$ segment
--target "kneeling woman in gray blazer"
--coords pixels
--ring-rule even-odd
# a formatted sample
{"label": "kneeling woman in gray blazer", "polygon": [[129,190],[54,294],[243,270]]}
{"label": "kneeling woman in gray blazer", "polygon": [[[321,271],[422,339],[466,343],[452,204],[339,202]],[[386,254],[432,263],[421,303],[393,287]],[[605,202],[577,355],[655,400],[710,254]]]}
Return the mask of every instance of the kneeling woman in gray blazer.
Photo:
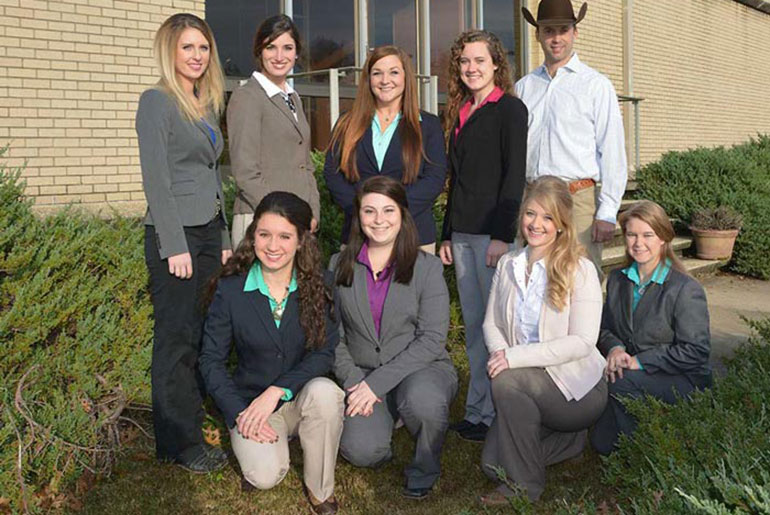
{"label": "kneeling woman in gray blazer", "polygon": [[[312,211],[308,203],[291,193],[274,191],[262,199],[246,232],[243,243],[223,268],[205,323],[200,367],[208,390],[222,412],[230,429],[231,444],[244,476],[243,486],[269,489],[281,481],[289,469],[289,438],[298,436],[304,455],[304,488],[313,513],[334,513],[338,507],[334,495],[334,473],[342,426],[344,394],[333,381],[323,376],[331,370],[339,337],[331,275],[324,276],[319,247],[311,231]],[[227,364],[232,342],[238,358],[235,370],[230,374]]]}
{"label": "kneeling woman in gray blazer", "polygon": [[[520,210],[519,237],[527,244],[523,250],[503,256],[497,265],[483,327],[490,356],[487,367],[491,382],[496,418],[487,436],[482,456],[483,471],[493,480],[497,479],[496,468],[502,468],[509,479],[524,489],[531,500],[537,500],[545,487],[545,467],[576,456],[583,451],[587,438],[587,430],[603,412],[607,398],[607,386],[602,376],[605,361],[596,347],[602,307],[602,293],[596,270],[577,242],[572,213],[572,198],[565,182],[555,177],[543,176],[528,187]],[[480,500],[487,505],[506,504],[513,491],[502,484]]]}
{"label": "kneeling woman in gray blazer", "polygon": [[355,466],[374,467],[392,458],[391,439],[395,423],[400,418],[416,441],[415,457],[405,471],[407,481],[402,494],[409,498],[422,498],[428,494],[440,474],[440,456],[448,425],[449,407],[457,389],[457,376],[445,346],[449,322],[449,298],[440,260],[418,249],[417,229],[408,210],[405,188],[397,181],[387,176],[375,176],[363,182],[355,197],[349,242],[341,254],[333,256],[331,265],[336,271],[343,331],[340,344],[337,348],[334,371],[339,381],[347,391],[346,414],[341,444],[341,455]]}
{"label": "kneeling woman in gray blazer", "polygon": [[622,213],[619,221],[626,240],[627,267],[613,271],[608,278],[606,301],[602,318],[599,348],[607,358],[606,376],[609,380],[610,401],[591,434],[592,445],[602,454],[609,454],[614,448],[620,433],[630,435],[636,427],[636,421],[625,409],[620,399],[624,397],[637,398],[649,395],[670,403],[696,389],[710,386],[712,378],[709,362],[710,348],[709,317],[705,292],[699,283],[687,274],[671,247],[675,232],[663,208],[651,201],[641,201]]}

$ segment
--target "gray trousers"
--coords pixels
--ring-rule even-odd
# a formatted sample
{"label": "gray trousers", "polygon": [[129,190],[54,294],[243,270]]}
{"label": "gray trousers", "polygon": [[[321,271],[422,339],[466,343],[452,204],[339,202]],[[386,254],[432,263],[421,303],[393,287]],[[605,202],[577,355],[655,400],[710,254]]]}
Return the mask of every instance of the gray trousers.
{"label": "gray trousers", "polygon": [[[482,458],[482,467],[486,475],[494,480],[498,479],[494,468],[501,467],[509,479],[526,490],[529,497],[533,501],[539,499],[545,487],[545,467],[579,455],[583,451],[587,438],[587,430],[601,414],[607,402],[607,384],[602,378],[591,391],[578,401],[567,401],[544,368],[506,369],[492,380],[492,394],[497,412],[497,416],[486,438]],[[511,489],[503,488],[504,493],[512,494]]]}
{"label": "gray trousers", "polygon": [[482,327],[495,268],[486,266],[486,254],[490,239],[490,235],[478,235],[454,232],[451,236],[452,253],[465,332],[466,350],[469,362],[470,378],[465,407],[465,419],[475,424],[482,422],[487,425],[491,425],[495,415],[486,367],[489,356],[485,343]]}
{"label": "gray trousers", "polygon": [[432,364],[425,368],[411,374],[389,392],[383,402],[375,404],[373,413],[367,417],[362,416],[346,417],[340,446],[340,454],[354,466],[367,467],[376,467],[392,458],[391,441],[395,421],[400,417],[408,431],[416,440],[414,458],[405,470],[407,488],[430,488],[440,475],[440,457],[448,425],[450,404],[457,391],[457,375],[450,365],[441,362]]}
{"label": "gray trousers", "polygon": [[629,398],[639,398],[645,395],[650,395],[665,402],[673,404],[677,398],[685,397],[696,388],[686,376],[661,373],[651,374],[642,370],[624,370],[623,378],[619,378],[613,383],[609,383],[609,398],[606,408],[597,422],[591,434],[591,444],[600,454],[609,455],[614,449],[620,434],[631,435],[635,430],[637,423],[635,418],[627,412],[620,399],[624,397]]}

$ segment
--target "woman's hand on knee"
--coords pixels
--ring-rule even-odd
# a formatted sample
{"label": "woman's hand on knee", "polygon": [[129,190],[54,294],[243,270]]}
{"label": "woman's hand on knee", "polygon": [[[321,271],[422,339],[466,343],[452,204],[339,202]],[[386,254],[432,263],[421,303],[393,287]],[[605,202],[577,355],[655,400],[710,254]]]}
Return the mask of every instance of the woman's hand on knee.
{"label": "woman's hand on knee", "polygon": [[269,422],[265,422],[259,432],[249,435],[249,439],[255,440],[259,443],[276,443],[279,438],[278,434],[272,427]]}
{"label": "woman's hand on knee", "polygon": [[488,361],[487,368],[488,374],[491,380],[497,375],[504,370],[510,368],[509,364],[505,355],[505,350],[498,350],[491,354]]}
{"label": "woman's hand on knee", "polygon": [[250,438],[254,435],[260,434],[270,415],[274,412],[277,405],[284,393],[282,389],[274,386],[270,386],[261,394],[252,401],[249,406],[238,415],[236,422],[239,433],[245,437]]}
{"label": "woman's hand on knee", "polygon": [[372,415],[374,404],[381,401],[371,389],[365,381],[362,381],[357,384],[347,389],[348,394],[347,399],[347,407],[345,412],[346,416],[351,417],[358,415],[367,416]]}

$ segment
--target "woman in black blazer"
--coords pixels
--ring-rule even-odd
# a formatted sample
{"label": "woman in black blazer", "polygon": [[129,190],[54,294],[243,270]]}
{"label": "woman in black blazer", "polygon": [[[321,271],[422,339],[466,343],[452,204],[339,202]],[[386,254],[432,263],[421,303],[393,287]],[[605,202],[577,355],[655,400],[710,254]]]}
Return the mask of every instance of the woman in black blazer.
{"label": "woman in black blazer", "polygon": [[425,251],[435,254],[436,229],[432,209],[435,200],[443,189],[446,173],[446,159],[441,126],[438,117],[418,109],[416,79],[409,56],[399,47],[383,46],[374,49],[365,63],[352,109],[341,117],[334,129],[324,165],[324,176],[333,200],[343,209],[345,220],[340,241],[348,243],[356,189],[365,178],[377,175],[385,175],[400,181],[406,189],[410,212],[417,227],[419,243]]}
{"label": "woman in black blazer", "polygon": [[364,180],[355,199],[350,242],[341,253],[332,258],[340,300],[340,312],[345,336],[337,349],[334,371],[339,382],[348,391],[346,416],[341,444],[341,455],[356,466],[375,467],[392,458],[391,439],[396,421],[400,418],[416,441],[414,458],[405,470],[406,484],[402,493],[406,498],[419,499],[427,496],[439,476],[441,454],[449,419],[449,408],[457,389],[457,375],[445,346],[449,322],[449,297],[440,260],[419,250],[415,225],[406,207],[406,192],[400,183],[388,177],[378,176]]}
{"label": "woman in black blazer", "polygon": [[495,415],[486,368],[488,357],[482,329],[492,279],[498,259],[510,249],[514,239],[519,208],[525,185],[528,113],[524,103],[514,97],[512,81],[504,47],[494,34],[481,30],[472,30],[459,35],[451,49],[448,96],[444,122],[448,140],[450,184],[439,255],[445,265],[454,264],[465,329],[466,347],[470,368],[470,382],[463,421],[450,427],[467,440],[483,441]]}
{"label": "woman in black blazer", "polygon": [[224,83],[213,35],[206,22],[191,14],[180,13],[169,17],[155,35],[154,51],[160,70],[160,81],[142,93],[136,116],[136,123],[143,185],[147,203],[145,226],[145,259],[149,274],[149,286],[154,312],[154,331],[151,373],[154,432],[157,459],[175,463],[192,472],[208,472],[226,465],[226,453],[205,443],[201,430],[204,414],[196,367],[204,314],[200,308],[200,292],[232,253],[224,213],[224,198],[217,161],[223,149],[223,140],[219,125],[219,116],[224,105]]}
{"label": "woman in black blazer", "polygon": [[[258,206],[241,245],[224,267],[216,287],[205,324],[200,366],[208,391],[222,412],[229,428],[232,447],[243,474],[242,486],[268,489],[280,482],[289,469],[288,438],[298,435],[304,452],[304,489],[314,513],[333,513],[338,508],[333,494],[335,465],[342,427],[344,395],[334,382],[322,376],[331,370],[339,337],[331,279],[324,277],[320,251],[311,229],[313,214],[307,202],[289,192],[273,192],[264,197]],[[237,366],[231,374],[227,367],[232,343],[237,353]]]}
{"label": "woman in black blazer", "polygon": [[624,397],[639,398],[647,394],[670,403],[691,392],[711,385],[709,317],[705,292],[699,283],[687,274],[683,266],[674,254],[671,245],[675,233],[667,215],[659,205],[649,201],[641,201],[622,213],[619,220],[626,241],[627,267],[613,271],[609,276],[598,347],[608,360],[605,375],[609,381],[609,401],[591,436],[592,444],[599,453],[608,454],[614,449],[620,433],[632,435],[637,422],[625,409],[620,399]]}

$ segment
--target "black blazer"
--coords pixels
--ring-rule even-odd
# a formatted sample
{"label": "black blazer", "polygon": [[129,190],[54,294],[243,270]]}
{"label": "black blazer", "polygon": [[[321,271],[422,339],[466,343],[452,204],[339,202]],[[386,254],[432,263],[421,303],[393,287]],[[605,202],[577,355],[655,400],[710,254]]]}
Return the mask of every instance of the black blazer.
{"label": "black blazer", "polygon": [[[289,295],[280,328],[276,328],[267,298],[257,291],[243,292],[246,274],[221,278],[205,322],[199,364],[208,391],[224,415],[229,428],[233,427],[238,414],[271,385],[290,389],[295,396],[309,380],[327,373],[332,369],[339,336],[339,322],[332,319],[327,308],[326,329],[326,343],[322,348],[312,351],[305,350],[306,341],[299,319],[298,291]],[[227,363],[232,341],[235,345],[237,365],[232,374],[228,371]],[[327,273],[327,285],[332,283],[331,273]]]}
{"label": "black blazer", "polygon": [[528,124],[528,110],[520,99],[505,94],[498,102],[487,103],[474,112],[455,138],[455,132],[459,119],[450,132],[449,153],[450,187],[441,239],[449,240],[453,231],[474,234],[489,234],[491,238],[510,243],[514,240],[519,209],[526,182],[526,159]]}
{"label": "black blazer", "polygon": [[606,356],[611,348],[619,344],[625,346],[627,352],[637,358],[647,373],[654,374],[659,372],[675,375],[684,375],[697,387],[709,386],[711,382],[711,369],[709,364],[710,344],[709,317],[705,293],[701,285],[692,277],[671,269],[663,284],[650,283],[632,314],[633,284],[618,268],[610,273],[607,285],[607,294],[603,312],[598,348]]}
{"label": "black blazer", "polygon": [[[421,111],[421,129],[423,140],[423,151],[428,160],[422,159],[417,180],[406,188],[409,210],[416,223],[420,244],[436,242],[436,226],[432,211],[433,203],[444,187],[447,166],[442,128],[439,119],[434,115]],[[349,182],[339,170],[340,158],[338,149],[331,149],[327,152],[324,168],[324,175],[328,189],[335,203],[342,207],[345,217],[341,238],[342,243],[348,241],[352,216],[353,203],[357,188],[363,180],[375,175],[388,175],[401,183],[403,172],[401,133],[402,119],[393,136],[384,158],[381,171],[378,167],[372,143],[372,131],[370,125],[356,147],[356,160],[361,180],[355,183]]]}

